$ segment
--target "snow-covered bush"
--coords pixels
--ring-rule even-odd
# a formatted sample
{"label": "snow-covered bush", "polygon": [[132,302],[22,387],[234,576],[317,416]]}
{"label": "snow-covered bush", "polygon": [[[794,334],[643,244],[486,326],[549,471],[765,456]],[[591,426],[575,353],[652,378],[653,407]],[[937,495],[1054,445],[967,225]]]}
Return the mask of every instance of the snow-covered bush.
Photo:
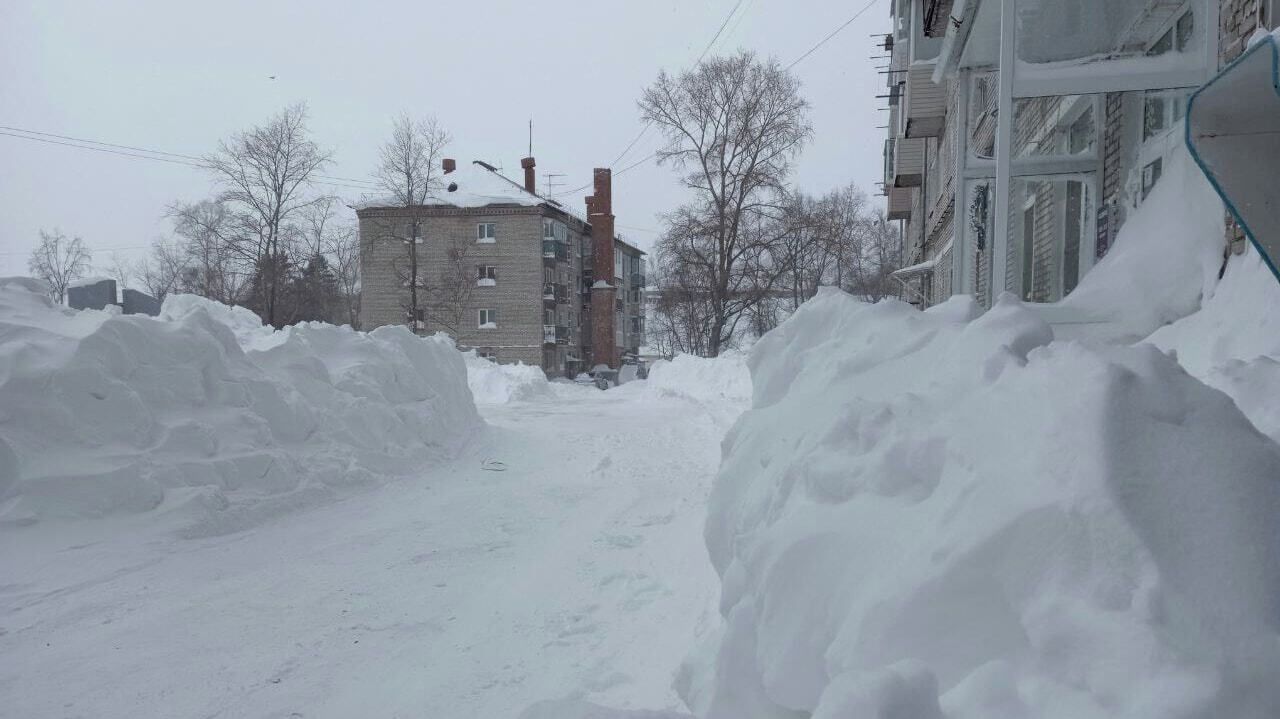
{"label": "snow-covered bush", "polygon": [[467,381],[476,403],[481,404],[504,404],[509,402],[535,399],[550,395],[550,385],[543,370],[536,366],[520,364],[499,364],[478,356],[473,350],[463,353],[467,371]]}
{"label": "snow-covered bush", "polygon": [[727,435],[706,525],[707,548],[722,579],[723,632],[701,665],[693,658],[680,684],[691,707],[705,718],[978,717],[1271,717],[1280,702],[1280,446],[1258,432],[1229,398],[1197,381],[1158,348],[1058,342],[1039,316],[1008,295],[982,316],[962,297],[922,314],[895,300],[870,306],[827,291],[758,343],[750,355],[753,406]]}
{"label": "snow-covered bush", "polygon": [[86,517],[184,507],[197,509],[194,533],[229,531],[266,515],[329,495],[334,487],[412,472],[455,451],[481,424],[466,383],[465,365],[450,341],[418,338],[402,328],[380,328],[367,334],[320,323],[306,323],[277,332],[262,327],[252,313],[190,296],[167,297],[160,318],[92,311],[77,312],[54,306],[24,281],[0,281],[0,521],[31,521],[52,517]]}

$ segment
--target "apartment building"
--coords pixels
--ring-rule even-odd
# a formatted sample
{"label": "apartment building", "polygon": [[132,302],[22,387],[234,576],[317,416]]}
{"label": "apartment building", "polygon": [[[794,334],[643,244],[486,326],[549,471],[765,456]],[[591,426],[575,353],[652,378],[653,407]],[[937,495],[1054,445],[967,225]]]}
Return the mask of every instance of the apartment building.
{"label": "apartment building", "polygon": [[[515,183],[486,162],[477,161],[460,168],[452,158],[442,161],[442,187],[423,206],[405,207],[368,202],[358,208],[362,271],[361,322],[366,330],[385,325],[407,325],[420,335],[446,331],[463,348],[502,363],[520,362],[541,366],[549,376],[572,376],[602,365],[613,369],[637,351],[643,339],[643,252],[612,234],[611,171],[597,168],[586,219],[577,215],[556,201],[536,194],[534,158],[523,158],[524,184]],[[417,275],[418,303],[413,306],[410,277]]]}
{"label": "apartment building", "polygon": [[[884,156],[888,217],[901,222],[905,266],[895,274],[905,299],[926,308],[959,293],[972,294],[986,307],[1004,290],[1033,302],[1054,302],[1068,295],[1113,243],[1120,226],[1160,180],[1163,168],[1183,141],[1180,129],[1189,94],[1242,52],[1254,29],[1275,27],[1273,0],[892,0],[892,32],[886,36],[889,130]],[[1243,252],[1243,235],[1224,218],[1224,247]]]}

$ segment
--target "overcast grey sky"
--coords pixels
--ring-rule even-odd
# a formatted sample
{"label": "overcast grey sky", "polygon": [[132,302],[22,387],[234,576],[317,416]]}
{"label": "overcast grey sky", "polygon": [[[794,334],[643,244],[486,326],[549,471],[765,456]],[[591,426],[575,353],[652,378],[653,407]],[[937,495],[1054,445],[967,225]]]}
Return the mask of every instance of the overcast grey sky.
{"label": "overcast grey sky", "polygon": [[[460,161],[486,159],[517,179],[527,147],[527,121],[532,117],[540,189],[547,173],[563,173],[561,191],[587,183],[593,166],[607,166],[641,130],[635,99],[661,68],[674,72],[695,62],[738,0],[477,2],[271,2],[267,0],[69,2],[4,0],[0,10],[0,125],[193,155],[210,152],[220,139],[265,120],[290,102],[308,102],[314,139],[335,153],[327,175],[368,179],[394,114],[435,115],[455,137],[448,154]],[[215,192],[206,173],[191,167],[0,136],[0,275],[23,274],[39,228],[58,228],[86,239],[98,268],[107,265],[113,252],[128,260],[142,257],[150,240],[170,230],[161,213],[172,200],[199,200]],[[793,69],[803,81],[815,132],[792,180],[815,194],[852,180],[870,193],[881,174],[884,112],[872,34],[888,30],[888,0],[878,0],[854,22]],[[866,2],[743,0],[711,52],[748,48],[789,64],[863,7]],[[683,198],[674,172],[648,161],[614,180],[614,209],[621,234],[647,250],[661,224],[657,216]],[[660,138],[651,130],[615,165],[615,172],[652,153]],[[559,199],[581,211],[582,192]],[[353,200],[360,190],[329,188]]]}

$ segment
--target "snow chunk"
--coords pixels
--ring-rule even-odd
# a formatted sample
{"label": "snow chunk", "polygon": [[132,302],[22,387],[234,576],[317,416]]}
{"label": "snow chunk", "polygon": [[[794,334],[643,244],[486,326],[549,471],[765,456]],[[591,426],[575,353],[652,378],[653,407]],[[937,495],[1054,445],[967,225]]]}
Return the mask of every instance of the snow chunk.
{"label": "snow chunk", "polygon": [[1258,433],[1229,398],[1197,381],[1157,348],[1056,342],[1043,319],[1009,295],[976,320],[956,308],[923,314],[896,300],[868,306],[840,293],[823,293],[758,342],[748,359],[754,388],[752,407],[726,436],[704,537],[722,583],[723,636],[709,668],[709,697],[694,698],[709,719],[794,716],[1049,717],[1269,716],[1280,703],[1280,639],[1275,622],[1280,601],[1280,446]]}
{"label": "snow chunk", "polygon": [[424,463],[450,456],[482,425],[465,382],[465,364],[449,340],[417,338],[403,328],[381,328],[367,334],[319,323],[306,323],[273,333],[250,312],[190,296],[168,297],[160,317],[65,311],[21,283],[0,282],[0,470],[0,521],[30,521],[59,517],[87,517],[183,507],[194,515],[187,530],[198,535],[231,531],[281,511],[326,497],[339,487],[419,471]]}
{"label": "snow chunk", "polygon": [[667,397],[682,397],[699,401],[722,404],[727,402],[745,408],[751,396],[751,383],[746,364],[746,354],[730,350],[717,358],[711,359],[690,355],[678,355],[671,360],[659,360],[653,363],[649,370],[647,381],[640,385],[647,393]]}
{"label": "snow chunk", "polygon": [[474,350],[463,353],[466,366],[468,385],[477,404],[503,404],[515,401],[526,401],[549,395],[551,386],[541,368],[521,363],[513,364],[500,364],[478,356]]}

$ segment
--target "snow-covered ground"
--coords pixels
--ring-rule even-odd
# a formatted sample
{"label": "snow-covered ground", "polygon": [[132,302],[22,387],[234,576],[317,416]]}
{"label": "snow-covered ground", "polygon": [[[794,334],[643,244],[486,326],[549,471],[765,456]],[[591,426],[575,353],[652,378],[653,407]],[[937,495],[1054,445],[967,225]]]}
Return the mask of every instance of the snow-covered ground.
{"label": "snow-covered ground", "polygon": [[0,715],[8,717],[353,717],[513,717],[536,701],[579,696],[616,707],[678,707],[671,683],[681,658],[714,611],[717,583],[701,542],[706,497],[724,424],[685,399],[656,397],[635,387],[626,393],[558,385],[556,396],[483,408],[491,427],[458,459],[323,507],[297,511],[237,534],[178,540],[146,514],[78,522],[46,521],[0,529],[0,639],[6,660],[0,663]]}

